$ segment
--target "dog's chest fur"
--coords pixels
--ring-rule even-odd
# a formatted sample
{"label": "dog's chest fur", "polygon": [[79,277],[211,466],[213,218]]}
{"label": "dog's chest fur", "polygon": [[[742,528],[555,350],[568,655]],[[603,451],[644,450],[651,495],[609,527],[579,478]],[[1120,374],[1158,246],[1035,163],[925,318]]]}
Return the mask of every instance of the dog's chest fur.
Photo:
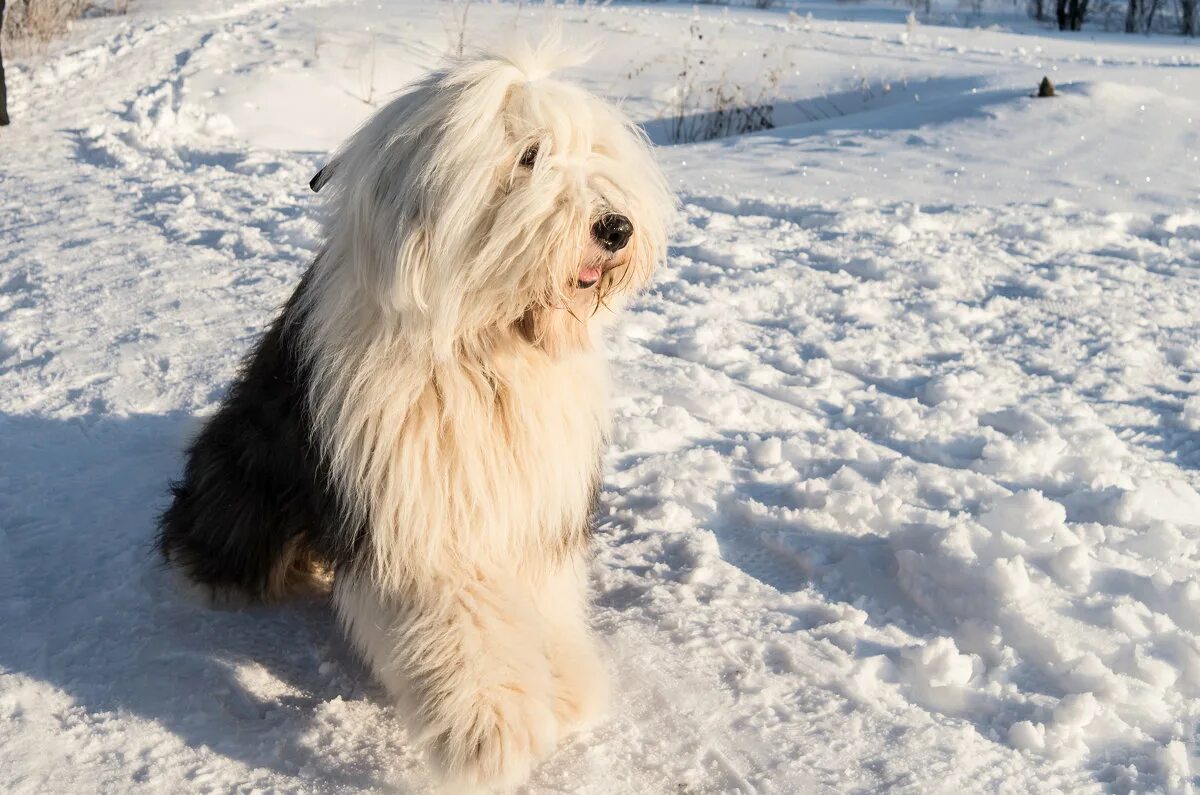
{"label": "dog's chest fur", "polygon": [[484,567],[503,562],[536,571],[554,560],[547,550],[567,550],[585,542],[599,481],[600,461],[607,429],[605,364],[599,354],[587,350],[551,356],[512,332],[444,362],[399,361],[384,351],[367,358],[379,364],[364,379],[362,367],[356,369],[356,383],[324,393],[341,396],[334,425],[316,428],[356,442],[335,452],[331,460],[340,482],[348,485],[350,501],[369,513],[370,561],[375,577],[395,583],[440,568],[448,559],[471,560]]}

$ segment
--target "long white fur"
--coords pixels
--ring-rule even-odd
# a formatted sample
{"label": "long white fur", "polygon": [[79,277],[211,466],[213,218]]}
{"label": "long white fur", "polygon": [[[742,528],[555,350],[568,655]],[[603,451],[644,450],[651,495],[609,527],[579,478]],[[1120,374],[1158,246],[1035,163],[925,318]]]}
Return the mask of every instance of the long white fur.
{"label": "long white fur", "polygon": [[[321,448],[348,511],[369,523],[370,568],[338,574],[334,595],[343,624],[378,678],[410,717],[442,772],[461,786],[518,783],[561,736],[595,717],[603,702],[605,675],[587,626],[584,530],[608,424],[606,368],[596,334],[628,294],[644,286],[665,250],[665,225],[674,203],[642,136],[616,109],[550,74],[576,60],[552,42],[507,53],[469,58],[430,75],[376,113],[332,160],[325,237],[302,307],[302,352],[312,375],[309,399]],[[631,218],[635,233],[613,269],[590,291],[576,286],[581,267],[601,256],[589,229],[600,214],[611,211]],[[521,154],[536,142],[540,150],[532,170],[520,166]]]}

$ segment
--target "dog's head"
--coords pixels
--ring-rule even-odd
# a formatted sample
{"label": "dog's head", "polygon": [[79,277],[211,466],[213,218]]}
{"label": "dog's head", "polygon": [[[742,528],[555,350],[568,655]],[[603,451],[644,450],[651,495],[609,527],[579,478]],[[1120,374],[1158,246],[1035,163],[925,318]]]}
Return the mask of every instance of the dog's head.
{"label": "dog's head", "polygon": [[642,133],[615,108],[574,85],[550,77],[554,69],[572,64],[562,47],[546,44],[505,54],[468,58],[424,78],[376,113],[346,144],[317,179],[331,194],[327,224],[328,248],[321,267],[334,269],[386,318],[428,338],[440,355],[451,355],[455,344],[497,330],[514,329],[532,342],[552,349],[587,343],[587,324],[645,285],[665,249],[665,227],[674,203]]}

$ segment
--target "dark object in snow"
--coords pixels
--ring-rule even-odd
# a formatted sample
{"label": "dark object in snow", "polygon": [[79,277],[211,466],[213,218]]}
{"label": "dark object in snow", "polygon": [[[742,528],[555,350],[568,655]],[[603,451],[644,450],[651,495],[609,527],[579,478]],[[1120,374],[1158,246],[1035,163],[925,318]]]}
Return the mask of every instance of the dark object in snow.
{"label": "dark object in snow", "polygon": [[1055,86],[1048,76],[1044,76],[1039,86],[1036,96],[1040,98],[1052,97],[1056,96]]}
{"label": "dark object in snow", "polygon": [[[7,97],[2,54],[0,52],[0,126],[8,125],[10,121],[7,110]],[[5,7],[6,3],[5,0],[0,0],[0,33],[2,33]]]}

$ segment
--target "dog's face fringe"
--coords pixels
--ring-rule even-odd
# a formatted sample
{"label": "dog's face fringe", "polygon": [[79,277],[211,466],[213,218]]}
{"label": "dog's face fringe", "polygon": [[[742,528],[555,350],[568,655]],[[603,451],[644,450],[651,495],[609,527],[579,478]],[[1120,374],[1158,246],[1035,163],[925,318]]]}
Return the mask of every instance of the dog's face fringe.
{"label": "dog's face fringe", "polygon": [[[420,339],[441,359],[487,335],[512,331],[553,353],[590,345],[589,327],[646,285],[665,248],[665,226],[674,202],[641,134],[618,110],[577,87],[548,77],[555,68],[572,64],[561,48],[546,45],[508,55],[473,58],[428,76],[376,113],[346,144],[329,166],[327,241],[315,279],[354,286],[361,313],[377,313],[371,325],[403,324],[411,344]],[[624,215],[633,227],[627,243],[613,253],[596,238],[593,228],[603,216]]]}

